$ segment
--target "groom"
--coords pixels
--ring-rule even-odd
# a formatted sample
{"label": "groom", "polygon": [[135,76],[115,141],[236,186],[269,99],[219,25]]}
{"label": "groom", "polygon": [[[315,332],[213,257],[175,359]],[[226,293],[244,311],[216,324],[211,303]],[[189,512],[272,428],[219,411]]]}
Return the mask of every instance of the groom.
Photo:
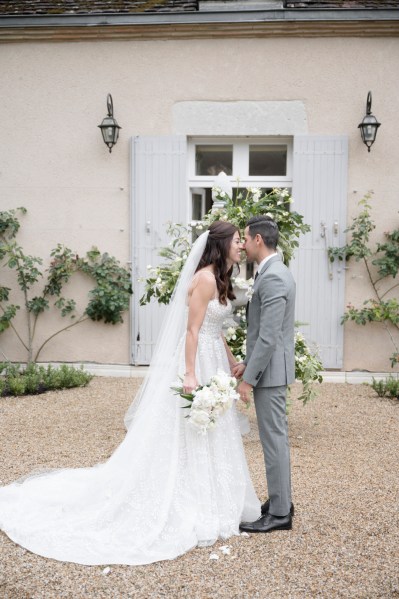
{"label": "groom", "polygon": [[248,402],[253,391],[261,443],[263,448],[269,498],[262,506],[262,517],[253,523],[241,523],[240,530],[250,532],[270,532],[274,530],[288,530],[292,528],[292,517],[294,509],[291,500],[290,459],[286,413],[286,399],[287,385],[293,383],[295,378],[294,329],[295,283],[291,273],[282,261],[276,250],[279,236],[278,228],[276,222],[267,216],[255,216],[249,220],[245,229],[243,248],[246,252],[248,260],[257,262],[258,268],[253,287],[253,294],[248,305],[247,324],[247,351],[245,360],[234,368],[233,372],[236,377],[243,379],[238,388],[242,401]]}

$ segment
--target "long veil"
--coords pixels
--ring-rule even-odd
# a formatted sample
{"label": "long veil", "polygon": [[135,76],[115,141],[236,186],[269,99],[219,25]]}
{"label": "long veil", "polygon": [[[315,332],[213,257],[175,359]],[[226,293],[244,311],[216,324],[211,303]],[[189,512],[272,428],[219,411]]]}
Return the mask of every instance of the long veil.
{"label": "long veil", "polygon": [[200,235],[193,245],[179,277],[170,303],[166,312],[156,345],[149,370],[144,380],[138,395],[127,411],[124,419],[126,430],[130,427],[133,419],[138,409],[143,402],[151,401],[155,394],[167,383],[177,364],[171,363],[176,358],[176,350],[186,328],[186,313],[187,295],[190,284],[207,243],[209,230]]}
{"label": "long veil", "polygon": [[[106,462],[92,467],[62,469],[0,487],[0,528],[15,542],[35,553],[55,559],[83,564],[144,564],[177,557],[197,545],[209,545],[219,537],[226,538],[237,533],[240,519],[250,521],[260,516],[260,505],[250,480],[239,430],[232,409],[225,414],[225,421],[209,440],[183,424],[181,405],[169,387],[183,366],[182,348],[187,316],[186,302],[189,286],[209,237],[205,232],[194,244],[182,272],[161,329],[152,364],[138,398],[126,415],[128,433]],[[219,353],[215,350],[204,359],[212,361],[207,371],[214,370]]]}

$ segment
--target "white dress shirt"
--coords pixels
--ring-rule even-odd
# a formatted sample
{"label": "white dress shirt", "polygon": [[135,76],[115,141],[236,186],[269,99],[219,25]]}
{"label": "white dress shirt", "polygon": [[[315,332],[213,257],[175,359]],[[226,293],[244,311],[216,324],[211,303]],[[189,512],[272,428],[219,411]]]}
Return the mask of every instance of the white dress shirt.
{"label": "white dress shirt", "polygon": [[262,260],[259,264],[257,269],[257,273],[260,273],[263,267],[267,262],[268,260],[274,256],[278,255],[278,252],[274,252],[274,253],[269,255]]}

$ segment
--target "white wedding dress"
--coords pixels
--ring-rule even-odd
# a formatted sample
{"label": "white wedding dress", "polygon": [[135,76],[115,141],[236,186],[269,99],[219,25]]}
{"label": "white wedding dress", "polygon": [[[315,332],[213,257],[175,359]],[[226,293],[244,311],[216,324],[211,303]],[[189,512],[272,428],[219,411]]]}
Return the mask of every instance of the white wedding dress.
{"label": "white wedding dress", "polygon": [[[31,477],[0,488],[0,528],[15,542],[33,552],[46,557],[88,565],[103,564],[123,564],[136,565],[174,558],[196,546],[205,546],[239,533],[240,520],[252,521],[260,516],[260,507],[248,471],[235,406],[220,418],[216,427],[203,436],[185,419],[186,411],[180,408],[184,402],[168,388],[184,370],[184,333],[173,356],[163,356],[169,367],[163,369],[157,381],[152,378],[146,392],[146,400],[139,400],[126,437],[106,463],[90,468],[58,470]],[[209,302],[200,332],[196,361],[196,372],[199,383],[205,383],[220,369],[229,372],[228,360],[221,335],[223,321],[231,312],[230,302],[225,306],[216,299]]]}

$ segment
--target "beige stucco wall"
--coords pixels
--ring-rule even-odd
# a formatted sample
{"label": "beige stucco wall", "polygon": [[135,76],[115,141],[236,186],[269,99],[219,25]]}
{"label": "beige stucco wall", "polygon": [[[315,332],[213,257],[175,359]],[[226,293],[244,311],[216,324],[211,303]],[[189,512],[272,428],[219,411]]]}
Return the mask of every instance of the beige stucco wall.
{"label": "beige stucco wall", "polygon": [[[2,108],[2,142],[0,148],[0,196],[1,210],[22,205],[29,209],[19,239],[29,253],[45,256],[59,241],[82,253],[94,244],[115,255],[125,264],[130,258],[129,227],[129,140],[132,135],[172,134],[172,109],[176,102],[195,100],[223,101],[240,100],[300,100],[306,107],[309,134],[349,134],[348,214],[354,214],[357,201],[369,188],[375,191],[374,214],[379,234],[398,223],[399,151],[399,123],[395,99],[398,95],[399,45],[397,38],[324,38],[318,39],[213,39],[205,40],[11,44],[0,46],[0,101]],[[87,323],[56,339],[43,351],[42,361],[94,361],[102,363],[130,363],[128,317],[124,325],[116,327]],[[387,338],[379,327],[365,328],[350,326],[345,333],[344,369],[387,370]],[[370,89],[373,93],[373,111],[382,123],[375,146],[369,154],[361,141],[357,126],[365,112],[366,95]],[[106,112],[106,94],[113,94],[115,116],[123,128],[117,145],[110,156],[102,141],[98,126]],[[356,264],[347,271],[346,298],[356,304],[369,295],[363,270]],[[12,361],[25,358],[10,331],[0,337],[0,347]],[[39,336],[47,334],[57,323],[49,319]],[[77,294],[82,285],[76,281]]]}

